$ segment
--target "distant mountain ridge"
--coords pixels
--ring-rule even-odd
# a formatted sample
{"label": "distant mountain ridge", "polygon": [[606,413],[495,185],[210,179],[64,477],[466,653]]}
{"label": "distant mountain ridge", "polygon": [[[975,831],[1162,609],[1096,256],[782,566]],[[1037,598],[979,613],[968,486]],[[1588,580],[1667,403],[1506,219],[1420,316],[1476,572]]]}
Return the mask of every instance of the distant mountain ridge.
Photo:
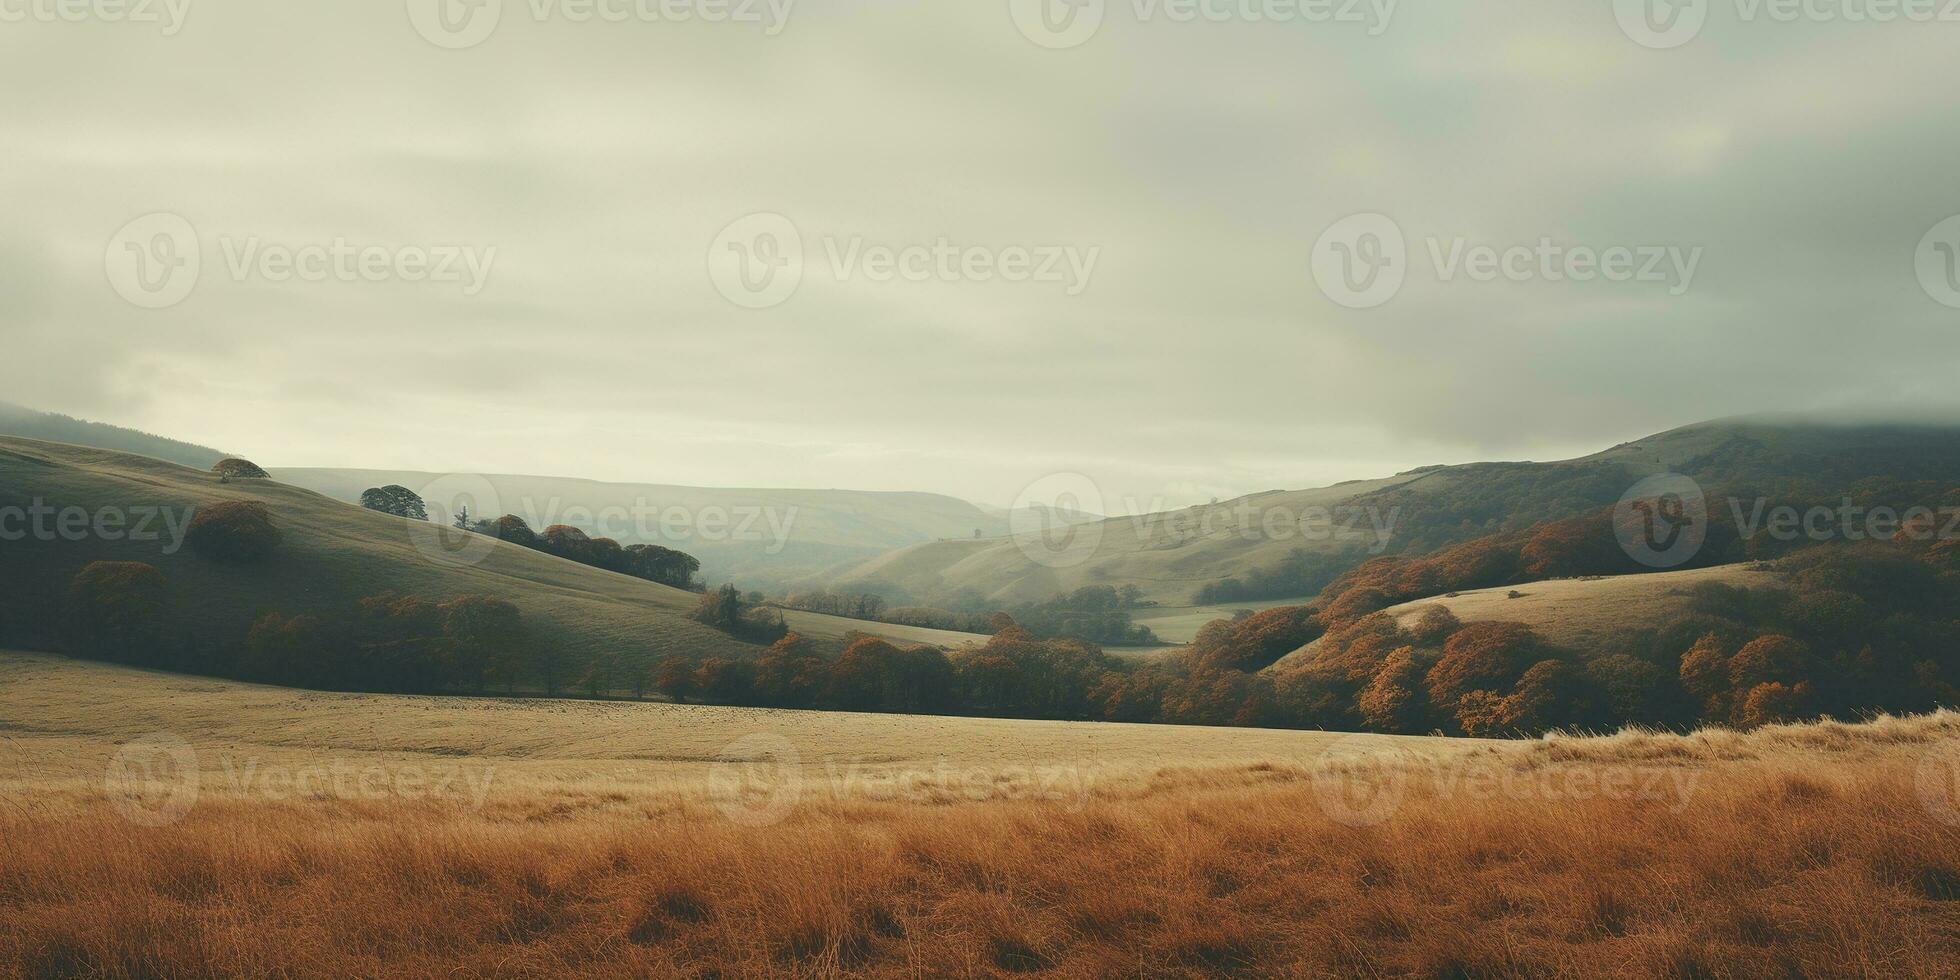
{"label": "distant mountain ridge", "polygon": [[208,468],[227,455],[218,450],[137,430],[30,409],[0,401],[0,434],[138,454],[201,469]]}
{"label": "distant mountain ridge", "polygon": [[[1169,606],[1312,594],[1333,577],[1377,554],[1420,554],[1481,536],[1572,516],[1613,504],[1639,480],[1659,473],[1681,473],[1698,481],[1709,491],[1765,492],[1798,484],[1819,493],[1847,492],[1869,479],[1960,481],[1960,425],[1933,423],[1828,423],[1785,417],[1745,417],[1692,424],[1625,443],[1589,456],[1554,462],[1494,462],[1422,467],[1381,479],[1349,482],[1318,489],[1269,492],[1162,514],[1108,519],[1093,527],[1097,547],[1080,562],[1041,562],[1042,542],[1031,538],[932,542],[899,549],[824,576],[818,584],[838,592],[878,592],[896,603],[970,594],[988,601],[1037,601],[1088,585],[1137,586],[1147,598]],[[1201,596],[1200,591],[1233,582],[1249,585],[1241,596]],[[1304,526],[1299,517],[1326,511],[1337,518],[1333,526]]]}

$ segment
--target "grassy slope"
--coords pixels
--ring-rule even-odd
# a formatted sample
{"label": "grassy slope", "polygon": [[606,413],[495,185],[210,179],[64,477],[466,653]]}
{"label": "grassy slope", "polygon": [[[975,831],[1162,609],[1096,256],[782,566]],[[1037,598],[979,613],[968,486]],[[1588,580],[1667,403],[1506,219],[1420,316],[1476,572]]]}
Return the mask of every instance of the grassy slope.
{"label": "grassy slope", "polygon": [[[1776,583],[1777,573],[1763,565],[1749,563],[1706,568],[1598,578],[1549,580],[1427,598],[1399,604],[1384,611],[1411,626],[1429,606],[1445,606],[1464,623],[1496,620],[1526,623],[1546,640],[1589,657],[1616,653],[1615,644],[1639,632],[1657,629],[1689,612],[1691,600],[1686,590],[1699,583],[1716,582],[1755,589]],[[1312,658],[1323,643],[1318,639],[1277,662],[1272,669],[1285,671]]]}
{"label": "grassy slope", "polygon": [[[856,562],[887,550],[945,538],[970,538],[976,530],[989,535],[1005,532],[1005,518],[955,498],[932,493],[802,489],[751,489],[615,483],[547,476],[486,475],[502,512],[518,514],[538,530],[552,523],[569,523],[617,538],[622,544],[657,543],[689,552],[703,561],[703,574],[711,584],[731,580],[746,588],[776,589],[840,563]],[[273,478],[353,503],[364,489],[395,483],[419,492],[444,474],[407,471],[308,468],[272,468]],[[644,534],[630,515],[636,506],[660,515],[675,507],[692,516],[712,507],[738,516],[750,510],[766,515],[746,528],[758,536],[750,540],[721,540],[729,535],[709,527],[709,535],[663,532],[657,515],[647,520]],[[597,527],[590,515],[617,508],[612,524]]]}
{"label": "grassy slope", "polygon": [[[1847,485],[1860,478],[1951,479],[1960,473],[1960,426],[1841,426],[1768,418],[1700,422],[1562,463],[1472,464],[1427,469],[1381,480],[1361,481],[1313,490],[1268,493],[1156,517],[1141,527],[1129,517],[1103,521],[1101,547],[1089,561],[1069,569],[1042,568],[1008,539],[936,542],[899,550],[833,573],[829,584],[836,589],[887,582],[921,595],[938,588],[967,588],[1002,600],[1039,600],[1082,585],[1135,585],[1164,605],[1188,604],[1199,586],[1274,565],[1294,549],[1345,556],[1354,565],[1367,558],[1373,535],[1367,531],[1319,541],[1269,537],[1229,523],[1241,502],[1251,508],[1250,528],[1257,532],[1268,509],[1282,507],[1296,515],[1308,506],[1375,506],[1383,515],[1399,507],[1404,518],[1435,502],[1492,497],[1511,504],[1512,522],[1522,526],[1542,517],[1563,517],[1610,504],[1638,478],[1661,472],[1689,472],[1712,490],[1734,482],[1806,477],[1827,485]],[[1419,552],[1501,528],[1464,528],[1439,540],[1435,527],[1420,541],[1398,532],[1387,546],[1390,554],[1412,546]],[[1592,470],[1602,475],[1598,485],[1577,496],[1547,496],[1536,479],[1567,480]],[[1208,510],[1215,514],[1208,537],[1191,534]],[[1580,494],[1569,482],[1561,493]]]}
{"label": "grassy slope", "polygon": [[[650,703],[320,693],[150,671],[39,654],[0,652],[0,716],[14,741],[0,757],[0,798],[20,798],[5,782],[20,778],[100,785],[100,771],[117,744],[161,732],[172,733],[209,752],[203,763],[221,770],[219,752],[251,755],[278,765],[324,764],[336,758],[434,762],[458,759],[509,767],[506,778],[549,783],[561,779],[622,779],[648,791],[664,780],[697,786],[722,750],[739,739],[758,734],[787,738],[814,779],[833,766],[860,765],[878,773],[948,766],[1078,765],[1119,777],[1153,773],[1163,765],[1240,764],[1260,760],[1313,758],[1341,736],[1315,732],[799,711]],[[1436,752],[1471,741],[1359,735],[1360,744]]]}
{"label": "grassy slope", "polygon": [[697,600],[688,593],[499,543],[475,566],[434,561],[415,546],[409,522],[268,480],[221,483],[208,473],[145,457],[28,440],[0,438],[0,504],[26,505],[37,498],[59,507],[99,508],[156,505],[180,509],[226,500],[256,500],[268,505],[285,538],[276,559],[257,567],[222,566],[198,558],[186,548],[167,556],[164,543],[99,540],[9,542],[0,552],[0,579],[21,585],[0,592],[0,616],[43,627],[52,621],[53,604],[75,572],[94,559],[138,560],[157,565],[171,579],[198,635],[228,641],[241,638],[252,621],[266,611],[338,613],[363,596],[393,590],[435,598],[484,593],[517,604],[533,628],[558,635],[573,653],[617,652],[628,658],[654,658],[674,653],[740,655],[753,648],[683,618]]}

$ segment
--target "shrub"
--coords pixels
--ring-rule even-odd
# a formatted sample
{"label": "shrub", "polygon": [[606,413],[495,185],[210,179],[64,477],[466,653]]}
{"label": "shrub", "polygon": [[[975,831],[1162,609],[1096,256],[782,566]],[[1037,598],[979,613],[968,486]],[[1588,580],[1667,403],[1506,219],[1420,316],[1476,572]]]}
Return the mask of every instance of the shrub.
{"label": "shrub", "polygon": [[265,505],[254,501],[233,501],[204,506],[199,509],[187,526],[186,541],[197,554],[210,560],[226,562],[257,562],[265,559],[275,550],[281,538]]}
{"label": "shrub", "polygon": [[240,458],[224,458],[212,466],[211,472],[222,477],[234,479],[268,479],[270,474],[253,462]]}
{"label": "shrub", "polygon": [[285,616],[277,612],[268,612],[254,623],[246,638],[243,672],[249,679],[305,687],[321,687],[330,682],[330,666],[327,662],[328,643],[322,622],[316,617],[308,615]]}
{"label": "shrub", "polygon": [[1424,609],[1416,624],[1411,631],[1411,636],[1420,647],[1439,647],[1463,625],[1457,617],[1447,606],[1433,605]]}
{"label": "shrub", "polygon": [[452,682],[473,691],[482,691],[489,682],[512,680],[527,645],[527,634],[518,609],[509,602],[485,596],[464,596],[441,603],[437,608],[442,617],[442,634],[448,640],[443,658],[446,673]]}
{"label": "shrub", "polygon": [[389,485],[384,487],[366,489],[361,495],[360,502],[364,508],[413,520],[428,520],[425,503],[421,497],[407,488],[399,485]]}
{"label": "shrub", "polygon": [[162,649],[168,634],[170,606],[167,583],[159,569],[141,562],[97,561],[86,566],[72,579],[68,593],[70,640],[76,650],[86,655],[136,664],[155,664],[163,661]]}
{"label": "shrub", "polygon": [[488,524],[486,532],[499,539],[526,548],[538,548],[540,544],[538,536],[523,519],[514,515],[505,515]]}

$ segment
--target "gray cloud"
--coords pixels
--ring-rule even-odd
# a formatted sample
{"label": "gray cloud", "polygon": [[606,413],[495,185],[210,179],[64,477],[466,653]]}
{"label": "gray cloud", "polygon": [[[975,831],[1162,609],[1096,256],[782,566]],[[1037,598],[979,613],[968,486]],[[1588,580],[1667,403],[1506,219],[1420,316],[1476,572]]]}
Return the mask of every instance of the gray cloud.
{"label": "gray cloud", "polygon": [[[131,24],[12,24],[0,33],[0,159],[9,220],[0,230],[0,384],[10,400],[238,449],[271,464],[472,468],[688,483],[935,489],[1002,505],[1043,472],[1081,469],[1115,495],[1178,502],[1490,456],[1556,458],[1709,416],[1878,404],[1905,411],[1941,401],[1960,355],[1960,312],[1933,304],[1913,278],[1912,251],[1927,228],[1959,210],[1951,58],[1960,24],[1800,25],[1735,23],[1722,4],[1701,39],[1671,52],[1631,44],[1603,4],[1405,5],[1380,38],[1343,25],[1143,23],[1119,0],[1099,36],[1076,50],[1044,51],[1017,34],[1005,1],[914,6],[804,0],[777,38],[745,25],[532,23],[521,0],[483,46],[444,52],[415,35],[400,3],[276,5],[198,0],[176,37]],[[1383,308],[1348,311],[1316,290],[1308,259],[1322,229],[1357,210],[1390,214],[1408,234],[1485,242],[1702,247],[1694,288],[1675,298],[1646,284],[1411,281]],[[760,210],[791,216],[815,256],[822,240],[1099,247],[1095,277],[1079,297],[1048,284],[836,281],[814,267],[789,303],[754,312],[723,301],[706,276],[707,247],[732,219]],[[435,283],[231,281],[211,243],[219,238],[496,248],[490,279],[474,297]],[[128,306],[104,283],[103,248],[125,221],[157,210],[183,214],[204,240],[205,270],[189,300],[160,312]]]}

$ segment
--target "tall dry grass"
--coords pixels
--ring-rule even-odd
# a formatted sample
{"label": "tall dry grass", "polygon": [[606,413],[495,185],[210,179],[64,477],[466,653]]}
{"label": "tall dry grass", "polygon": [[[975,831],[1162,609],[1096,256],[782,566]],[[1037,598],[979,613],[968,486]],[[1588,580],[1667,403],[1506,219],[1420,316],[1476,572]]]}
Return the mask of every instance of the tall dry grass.
{"label": "tall dry grass", "polygon": [[[982,975],[1041,971],[1060,976],[1288,975],[1293,976],[1951,976],[1960,970],[1960,833],[1926,797],[1918,762],[1960,734],[1951,717],[1678,737],[1631,734],[1500,747],[1472,756],[1462,773],[1545,777],[1479,795],[1420,770],[1379,823],[1341,823],[1325,806],[1339,776],[1278,764],[1176,773],[1072,802],[909,803],[823,799],[761,829],[734,825],[703,800],[569,810],[548,797],[470,811],[438,804],[215,800],[166,828],[138,828],[104,805],[54,819],[0,806],[0,974],[39,976]],[[1687,796],[1565,792],[1627,765],[1693,788]],[[1354,765],[1353,779],[1383,779],[1376,762]]]}

